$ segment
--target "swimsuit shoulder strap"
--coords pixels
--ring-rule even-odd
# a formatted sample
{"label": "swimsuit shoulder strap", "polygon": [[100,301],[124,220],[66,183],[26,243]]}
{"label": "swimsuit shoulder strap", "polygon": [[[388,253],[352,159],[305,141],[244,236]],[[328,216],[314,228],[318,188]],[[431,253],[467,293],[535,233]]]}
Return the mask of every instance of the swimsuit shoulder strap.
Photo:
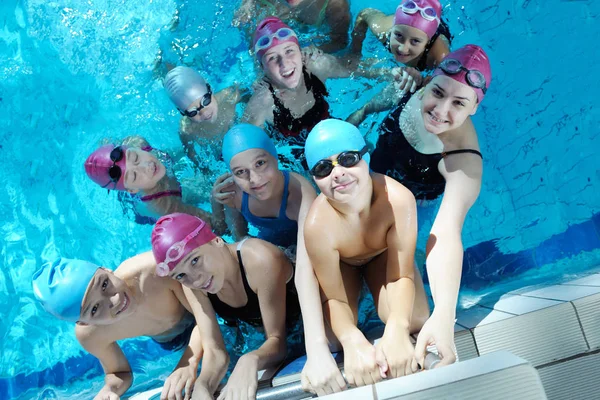
{"label": "swimsuit shoulder strap", "polygon": [[148,195],[143,196],[139,197],[142,202],[147,202],[158,199],[164,197],[174,196],[178,197],[182,197],[182,191],[180,190],[166,190],[168,191],[164,191]]}
{"label": "swimsuit shoulder strap", "polygon": [[458,149],[460,150],[455,150],[444,152],[441,153],[442,158],[445,158],[446,156],[454,154],[469,153],[477,155],[483,159],[481,152],[471,149]]}
{"label": "swimsuit shoulder strap", "polygon": [[248,197],[249,197],[247,193],[243,191],[242,192],[242,199],[241,210],[242,214],[247,213],[249,213]]}
{"label": "swimsuit shoulder strap", "polygon": [[[250,294],[255,294],[253,290],[251,288],[248,282],[241,254],[241,249],[244,243],[247,239],[247,238],[238,243],[236,250],[236,252],[238,260],[238,264],[240,268],[241,275],[244,287],[248,295]],[[248,296],[248,304],[250,301],[250,297]]]}
{"label": "swimsuit shoulder strap", "polygon": [[284,177],[284,186],[281,204],[279,212],[279,219],[282,219],[287,218],[286,213],[288,200],[289,190],[289,171],[282,171],[282,173]]}

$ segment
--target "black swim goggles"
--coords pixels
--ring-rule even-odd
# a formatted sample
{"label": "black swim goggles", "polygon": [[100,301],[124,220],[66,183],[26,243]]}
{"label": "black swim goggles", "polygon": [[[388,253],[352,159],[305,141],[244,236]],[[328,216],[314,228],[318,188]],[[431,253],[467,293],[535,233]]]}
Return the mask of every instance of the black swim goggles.
{"label": "black swim goggles", "polygon": [[111,151],[110,156],[110,160],[114,163],[110,168],[109,166],[108,172],[110,180],[107,184],[101,187],[106,188],[110,183],[113,183],[115,188],[122,174],[122,169],[116,163],[122,160],[124,156],[124,151],[121,146],[117,146]]}
{"label": "black swim goggles", "polygon": [[358,164],[364,155],[369,151],[366,145],[359,151],[346,151],[342,152],[338,155],[337,160],[322,159],[317,162],[310,171],[310,174],[317,178],[323,178],[329,176],[336,165],[339,165],[346,168],[353,167]]}
{"label": "black swim goggles", "polygon": [[468,84],[472,87],[479,89],[485,94],[487,90],[485,76],[479,70],[473,69],[468,69],[462,65],[462,64],[459,60],[451,58],[446,58],[440,63],[439,68],[445,73],[451,75],[457,74],[462,71],[466,71],[466,80]]}
{"label": "black swim goggles", "polygon": [[191,110],[187,110],[181,111],[183,110],[178,109],[181,115],[191,118],[195,117],[201,110],[211,104],[212,98],[212,92],[209,84],[206,84],[207,89],[207,93],[205,93],[202,97],[200,101],[200,105],[196,108]]}

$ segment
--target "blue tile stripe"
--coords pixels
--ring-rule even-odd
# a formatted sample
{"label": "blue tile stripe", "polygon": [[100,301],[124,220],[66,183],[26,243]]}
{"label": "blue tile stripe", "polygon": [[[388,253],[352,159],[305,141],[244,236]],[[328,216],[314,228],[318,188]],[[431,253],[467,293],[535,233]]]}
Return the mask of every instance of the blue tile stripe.
{"label": "blue tile stripe", "polygon": [[[543,242],[536,249],[528,249],[515,253],[507,254],[500,251],[495,240],[480,243],[465,250],[464,254],[461,286],[476,290],[511,277],[515,277],[532,269],[589,251],[600,249],[600,213],[596,213],[588,220],[581,223],[572,225],[562,233],[555,235]],[[428,283],[426,273],[423,280]]]}

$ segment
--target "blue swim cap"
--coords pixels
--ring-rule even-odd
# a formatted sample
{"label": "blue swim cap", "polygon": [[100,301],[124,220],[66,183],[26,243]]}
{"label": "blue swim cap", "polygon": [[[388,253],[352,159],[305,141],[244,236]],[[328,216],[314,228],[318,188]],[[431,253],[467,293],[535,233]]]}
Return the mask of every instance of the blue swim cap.
{"label": "blue swim cap", "polygon": [[[316,124],[309,134],[305,143],[305,155],[309,170],[313,168],[317,162],[323,159],[327,159],[333,155],[346,151],[358,151],[362,150],[366,143],[360,131],[352,124],[342,120],[336,119],[326,119]],[[370,156],[367,152],[362,158],[369,166]]]}
{"label": "blue swim cap", "polygon": [[234,126],[228,131],[224,137],[222,147],[222,151],[223,159],[229,168],[231,159],[236,155],[250,149],[262,149],[268,152],[277,160],[277,150],[274,144],[262,128],[249,124],[239,124]]}
{"label": "blue swim cap", "polygon": [[193,102],[202,97],[208,92],[207,83],[198,72],[191,68],[183,66],[178,66],[169,71],[166,75],[163,82],[164,87],[169,97],[179,110],[186,110]]}
{"label": "blue swim cap", "polygon": [[80,260],[59,258],[54,261],[45,263],[39,270],[35,272],[32,279],[34,295],[42,304],[45,310],[57,317],[72,322],[77,322],[80,318],[82,302],[90,282],[95,273],[100,267],[94,264]]}

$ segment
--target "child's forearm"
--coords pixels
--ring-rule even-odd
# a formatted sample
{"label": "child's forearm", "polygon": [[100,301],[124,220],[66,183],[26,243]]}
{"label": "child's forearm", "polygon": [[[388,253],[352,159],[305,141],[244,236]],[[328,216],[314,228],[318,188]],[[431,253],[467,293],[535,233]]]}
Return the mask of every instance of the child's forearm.
{"label": "child's forearm", "polygon": [[226,218],[225,209],[224,205],[218,202],[211,198],[211,206],[212,212],[211,223],[213,230],[216,234],[220,236],[224,234],[227,230],[227,225]]}
{"label": "child's forearm", "polygon": [[102,391],[109,391],[114,393],[120,396],[124,394],[130,387],[133,380],[133,376],[131,371],[124,372],[118,372],[106,374],[104,379],[105,383],[104,388],[103,386]]}
{"label": "child's forearm", "polygon": [[270,336],[259,348],[244,355],[243,357],[253,359],[256,363],[257,370],[261,370],[274,365],[282,361],[285,357],[287,348],[286,345],[285,337],[274,336]]}
{"label": "child's forearm", "polygon": [[364,336],[354,323],[354,318],[352,310],[348,304],[338,300],[330,299],[325,303],[325,307],[328,312],[332,330],[338,340],[339,340],[343,347],[346,347],[353,344],[357,339],[364,338]]}
{"label": "child's forearm", "polygon": [[189,343],[184,352],[177,366],[177,368],[189,366],[197,369],[199,363],[202,358],[203,352],[202,341],[199,330],[198,326],[195,326],[190,337]]}
{"label": "child's forearm", "polygon": [[203,361],[201,371],[196,384],[204,386],[212,395],[215,392],[220,382],[226,373],[229,362],[229,356],[225,349],[220,348],[217,346],[206,346],[204,353]]}
{"label": "child's forearm", "polygon": [[327,339],[324,325],[322,304],[320,298],[319,284],[314,274],[312,266],[305,251],[303,253],[299,247],[297,254],[297,259],[295,279],[304,327],[304,332],[307,356],[324,351],[328,351]]}
{"label": "child's forearm", "polygon": [[391,282],[386,285],[387,301],[389,312],[388,320],[386,326],[388,325],[409,329],[411,319],[413,310],[415,294],[415,287],[413,279],[406,277],[404,277],[394,282]]}

